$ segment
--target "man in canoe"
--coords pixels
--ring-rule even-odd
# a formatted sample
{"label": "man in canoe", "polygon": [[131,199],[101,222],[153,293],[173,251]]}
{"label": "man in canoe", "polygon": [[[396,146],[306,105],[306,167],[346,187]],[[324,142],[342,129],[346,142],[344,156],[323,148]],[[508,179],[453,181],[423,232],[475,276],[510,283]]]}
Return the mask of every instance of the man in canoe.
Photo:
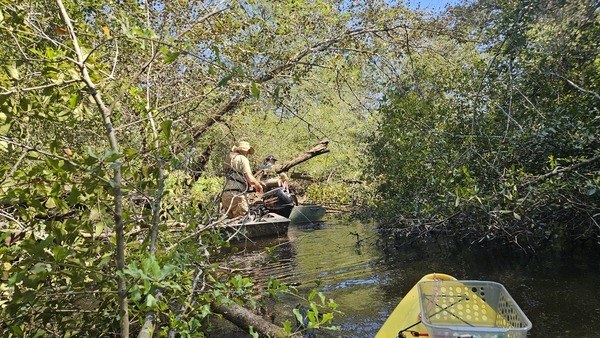
{"label": "man in canoe", "polygon": [[247,141],[240,141],[232,150],[228,155],[224,162],[226,180],[221,200],[223,208],[229,218],[245,215],[249,209],[249,204],[247,198],[247,193],[253,186],[258,193],[263,193],[263,188],[259,181],[253,176],[247,156],[254,153],[254,149]]}

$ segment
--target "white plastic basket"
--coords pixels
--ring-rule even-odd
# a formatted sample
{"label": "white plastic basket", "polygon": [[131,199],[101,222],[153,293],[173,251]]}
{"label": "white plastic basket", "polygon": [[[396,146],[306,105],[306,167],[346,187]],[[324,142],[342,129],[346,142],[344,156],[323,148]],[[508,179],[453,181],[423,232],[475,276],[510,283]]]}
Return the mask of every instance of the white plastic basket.
{"label": "white plastic basket", "polygon": [[533,325],[507,291],[504,286],[496,282],[484,281],[470,281],[445,280],[420,282],[418,286],[421,309],[421,319],[431,337],[514,338],[525,337]]}

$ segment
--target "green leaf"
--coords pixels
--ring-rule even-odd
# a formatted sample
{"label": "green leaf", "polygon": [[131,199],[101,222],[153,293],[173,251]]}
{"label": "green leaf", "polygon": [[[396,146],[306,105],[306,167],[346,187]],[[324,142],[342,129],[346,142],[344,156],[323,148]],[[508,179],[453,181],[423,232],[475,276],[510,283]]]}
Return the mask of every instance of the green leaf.
{"label": "green leaf", "polygon": [[159,279],[160,277],[161,270],[159,265],[156,259],[153,255],[150,255],[142,260],[142,270],[148,275],[156,279]]}
{"label": "green leaf", "polygon": [[145,275],[142,270],[140,270],[137,266],[135,262],[133,262],[127,266],[124,270],[124,273],[131,276],[135,278],[141,278],[145,276]]}
{"label": "green leaf", "polygon": [[164,62],[167,63],[171,63],[175,61],[178,57],[181,54],[178,52],[167,52],[164,58]]}
{"label": "green leaf", "polygon": [[168,264],[164,266],[163,266],[158,277],[162,280],[163,279],[164,279],[168,276],[174,271],[175,271],[177,267],[173,265],[169,264]]}
{"label": "green leaf", "polygon": [[81,195],[81,193],[77,187],[73,187],[70,192],[68,197],[67,201],[70,206],[73,206],[78,203]]}
{"label": "green leaf", "polygon": [[69,252],[66,248],[59,246],[57,246],[53,248],[53,256],[55,261],[58,262],[63,262],[66,256],[67,257],[69,253]]}
{"label": "green leaf", "polygon": [[9,286],[13,286],[22,281],[24,276],[24,272],[20,271],[13,274],[8,280],[8,284]]}
{"label": "green leaf", "polygon": [[49,47],[46,47],[46,50],[45,50],[47,58],[50,58],[48,59],[53,60],[55,58],[56,54],[55,50]]}
{"label": "green leaf", "polygon": [[286,334],[290,335],[292,331],[291,321],[287,320],[282,323],[283,325],[284,330]]}
{"label": "green leaf", "polygon": [[131,148],[124,148],[123,151],[123,153],[127,156],[131,157],[137,154],[137,151]]}
{"label": "green leaf", "polygon": [[254,330],[252,326],[249,326],[249,334],[254,338],[259,338],[259,334],[256,332]]}
{"label": "green leaf", "polygon": [[112,163],[109,167],[109,169],[113,170],[116,169],[122,165],[122,162],[118,161],[116,161]]}
{"label": "green leaf", "polygon": [[221,64],[221,60],[219,47],[215,45],[214,44],[211,48],[215,54],[215,56],[217,63]]}
{"label": "green leaf", "polygon": [[96,159],[98,158],[96,154],[93,151],[91,147],[87,146],[86,145],[86,149],[87,153],[91,158]]}
{"label": "green leaf", "polygon": [[46,332],[46,331],[42,329],[38,329],[34,335],[33,334],[32,338],[44,337]]}
{"label": "green leaf", "polygon": [[251,91],[251,95],[256,98],[258,99],[260,96],[260,92],[258,88],[257,89],[257,84],[253,82],[252,84]]}
{"label": "green leaf", "polygon": [[0,135],[5,136],[7,135],[12,125],[12,123],[8,123],[0,125]]}
{"label": "green leaf", "polygon": [[112,149],[110,149],[106,151],[102,159],[107,162],[113,162],[120,158],[121,156],[119,153]]}
{"label": "green leaf", "polygon": [[95,237],[98,237],[104,230],[104,224],[102,222],[98,222],[95,227],[94,234]]}
{"label": "green leaf", "polygon": [[16,65],[16,63],[12,62],[7,64],[6,63],[5,67],[10,77],[16,80],[20,79],[19,78],[19,74],[18,69]]}
{"label": "green leaf", "polygon": [[217,86],[222,87],[227,85],[228,81],[232,79],[233,75],[231,74],[230,74],[221,79],[217,85]]}
{"label": "green leaf", "polygon": [[166,139],[170,139],[171,137],[171,129],[173,121],[171,120],[166,120],[160,123],[160,125],[162,134],[164,135]]}
{"label": "green leaf", "polygon": [[312,301],[317,294],[317,291],[313,289],[309,295],[307,299],[310,301]]}
{"label": "green leaf", "polygon": [[331,322],[333,319],[333,313],[324,313],[322,316],[322,320],[320,320],[324,323]]}
{"label": "green leaf", "polygon": [[303,322],[303,317],[298,308],[294,308],[293,311],[294,315],[295,315],[297,320],[299,323],[303,323],[304,321]]}
{"label": "green leaf", "polygon": [[156,307],[157,303],[157,299],[151,294],[148,294],[146,297],[146,306],[152,308]]}
{"label": "green leaf", "polygon": [[9,230],[6,231],[0,234],[0,242],[5,240],[7,238],[11,236],[12,234],[13,233]]}
{"label": "green leaf", "polygon": [[43,263],[38,263],[34,265],[32,269],[30,269],[30,272],[35,275],[48,270],[48,268],[47,264]]}
{"label": "green leaf", "polygon": [[50,196],[44,205],[45,207],[49,209],[53,209],[57,207],[57,204],[54,198]]}
{"label": "green leaf", "polygon": [[69,98],[69,106],[71,109],[75,109],[81,100],[81,95],[79,94],[71,94]]}

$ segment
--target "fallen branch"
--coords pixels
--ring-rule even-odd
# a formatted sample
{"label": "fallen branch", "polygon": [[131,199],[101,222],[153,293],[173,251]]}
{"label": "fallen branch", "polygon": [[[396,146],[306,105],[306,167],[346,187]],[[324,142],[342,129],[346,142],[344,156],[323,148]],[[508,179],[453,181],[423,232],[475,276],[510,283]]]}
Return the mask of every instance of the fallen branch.
{"label": "fallen branch", "polygon": [[[306,161],[314,157],[330,152],[331,151],[327,148],[329,142],[327,139],[323,139],[309,150],[301,153],[297,155],[293,158],[280,164],[274,166],[269,170],[279,173],[288,171],[293,167]],[[259,177],[265,173],[265,169],[261,169],[253,176]]]}
{"label": "fallen branch", "polygon": [[231,304],[222,304],[218,305],[213,303],[212,308],[214,312],[223,315],[223,317],[237,326],[246,331],[249,331],[250,327],[261,334],[271,337],[290,337],[285,332],[283,328],[273,324],[261,317],[251,312],[245,308],[232,302]]}

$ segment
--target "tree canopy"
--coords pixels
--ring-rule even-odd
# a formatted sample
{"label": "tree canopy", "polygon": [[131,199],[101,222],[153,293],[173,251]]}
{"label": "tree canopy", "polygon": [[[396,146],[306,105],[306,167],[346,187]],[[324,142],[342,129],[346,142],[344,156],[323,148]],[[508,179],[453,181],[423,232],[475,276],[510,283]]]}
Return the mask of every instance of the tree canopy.
{"label": "tree canopy", "polygon": [[[437,228],[478,230],[478,236],[502,237],[519,245],[525,237],[531,247],[541,240],[555,237],[592,239],[598,235],[599,154],[599,13],[596,1],[481,0],[448,9],[439,15],[411,9],[396,1],[193,1],[119,1],[0,1],[0,228],[2,235],[1,329],[11,336],[127,336],[148,331],[147,322],[158,336],[203,336],[210,316],[221,304],[255,304],[252,280],[223,267],[229,243],[210,227],[222,183],[221,172],[223,156],[237,140],[246,140],[258,148],[253,166],[271,152],[282,160],[328,138],[331,151],[293,169],[315,178],[315,195],[356,204],[359,191],[361,212],[374,211],[382,223],[400,231]],[[318,291],[309,295],[314,326],[331,326],[336,304]],[[264,293],[295,292],[272,279]],[[291,335],[290,322],[278,323]]]}

